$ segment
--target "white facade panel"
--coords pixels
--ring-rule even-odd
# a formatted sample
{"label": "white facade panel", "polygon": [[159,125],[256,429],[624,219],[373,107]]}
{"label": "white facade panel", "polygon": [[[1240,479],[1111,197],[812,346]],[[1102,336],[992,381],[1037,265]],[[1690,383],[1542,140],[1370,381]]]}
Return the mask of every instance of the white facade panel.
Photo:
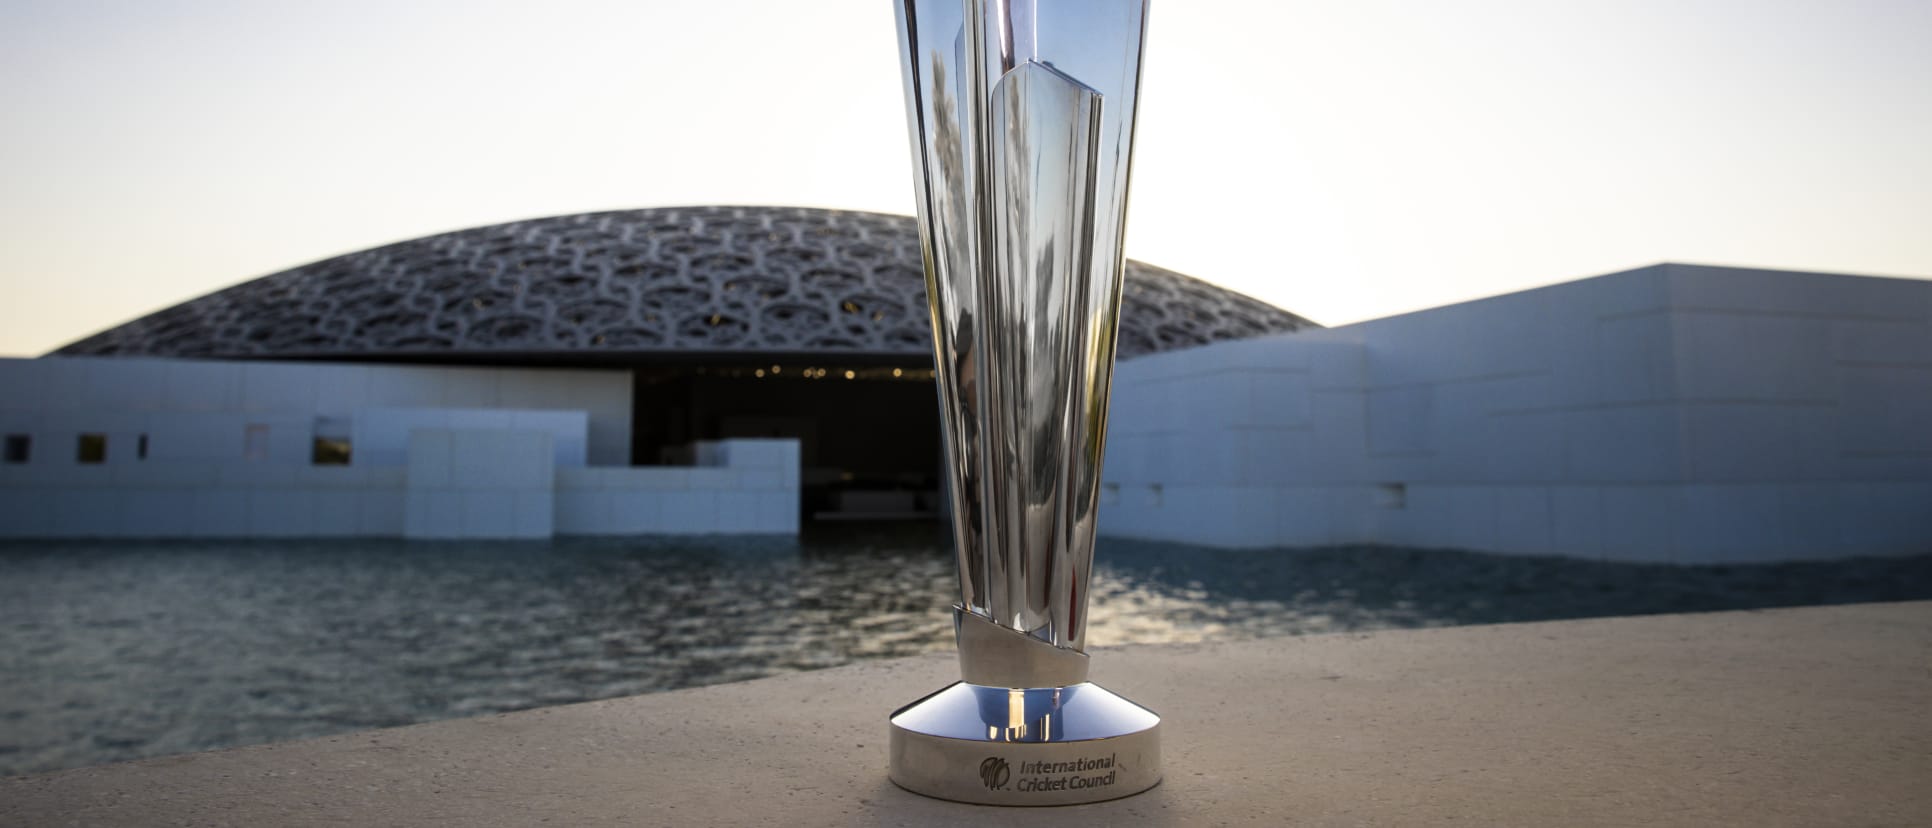
{"label": "white facade panel", "polygon": [[734,439],[696,444],[693,454],[702,465],[695,467],[650,467],[558,469],[555,532],[566,535],[797,533],[799,525],[799,443],[791,439]]}
{"label": "white facade panel", "polygon": [[[0,465],[0,537],[258,537],[369,536],[542,538],[557,532],[607,534],[658,532],[797,532],[799,445],[791,440],[729,441],[704,448],[716,461],[714,468],[628,468],[631,380],[627,372],[131,359],[0,360],[0,431],[30,439],[29,462]],[[315,438],[349,438],[351,465],[315,465]],[[78,461],[81,434],[105,434],[106,456],[98,465]],[[588,463],[623,464],[624,468],[589,468]]]}
{"label": "white facade panel", "polygon": [[1673,312],[1671,338],[1678,399],[1699,401],[1798,402],[1827,403],[1834,397],[1831,320],[1812,316],[1777,316],[1760,313],[1727,312],[1713,309]]}
{"label": "white facade panel", "polygon": [[552,531],[552,509],[556,479],[552,441],[550,432],[506,429],[419,428],[410,430],[406,483],[404,536],[409,538],[456,539],[548,538]]}
{"label": "white facade panel", "polygon": [[[1662,265],[1333,329],[1213,345],[1125,362],[1117,370],[1101,532],[1233,546],[1387,543],[1640,561],[1716,562],[1932,552],[1932,322],[1932,282]],[[1315,515],[1310,486],[1344,492],[1359,483],[1366,506],[1341,496]],[[1243,486],[1272,490],[1275,514],[1249,517]],[[1231,420],[1222,409],[1238,400],[1241,374],[1246,374],[1247,416]],[[1305,393],[1293,384],[1308,370]]]}

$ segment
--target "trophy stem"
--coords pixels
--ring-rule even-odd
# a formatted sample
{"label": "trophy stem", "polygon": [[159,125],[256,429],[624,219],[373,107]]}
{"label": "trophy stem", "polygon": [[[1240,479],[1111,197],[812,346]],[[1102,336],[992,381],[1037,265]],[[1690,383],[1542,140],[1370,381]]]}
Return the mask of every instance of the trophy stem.
{"label": "trophy stem", "polygon": [[1086,611],[1123,266],[1122,239],[1147,0],[900,0],[896,3],[935,349],[935,372],[944,423],[961,591],[957,630],[964,681],[901,710],[892,716],[892,779],[906,788],[944,798],[1007,804],[1060,804],[1118,797],[1144,790],[1159,781],[1158,716],[1086,681]]}

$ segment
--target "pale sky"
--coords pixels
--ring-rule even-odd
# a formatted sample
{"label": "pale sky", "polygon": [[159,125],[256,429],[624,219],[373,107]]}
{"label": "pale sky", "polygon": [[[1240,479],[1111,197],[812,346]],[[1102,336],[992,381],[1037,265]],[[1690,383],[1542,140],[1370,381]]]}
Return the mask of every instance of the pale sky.
{"label": "pale sky", "polygon": [[[1932,278],[1932,3],[1925,0],[1275,0],[1154,0],[1150,22],[1127,240],[1127,255],[1203,278],[1333,325],[1669,260]],[[437,232],[538,216],[622,208],[700,204],[798,205],[912,213],[913,197],[893,18],[888,0],[270,2],[0,1],[0,355],[33,355],[169,304],[308,261]]]}

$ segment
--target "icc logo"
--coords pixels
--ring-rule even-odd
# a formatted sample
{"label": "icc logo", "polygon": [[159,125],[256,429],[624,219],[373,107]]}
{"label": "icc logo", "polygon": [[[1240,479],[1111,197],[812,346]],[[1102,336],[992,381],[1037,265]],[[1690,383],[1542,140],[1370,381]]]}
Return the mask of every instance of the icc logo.
{"label": "icc logo", "polygon": [[1004,759],[997,757],[990,757],[982,761],[979,770],[982,781],[989,790],[996,790],[1004,788],[1008,782],[1010,774],[1008,764]]}

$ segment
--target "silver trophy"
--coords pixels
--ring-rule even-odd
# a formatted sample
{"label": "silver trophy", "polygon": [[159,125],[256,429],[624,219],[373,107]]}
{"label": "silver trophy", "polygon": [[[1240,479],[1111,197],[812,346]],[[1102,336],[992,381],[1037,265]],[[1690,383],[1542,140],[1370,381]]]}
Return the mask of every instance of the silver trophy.
{"label": "silver trophy", "polygon": [[1016,805],[1072,804],[1116,798],[1146,790],[1160,781],[1159,716],[1087,681],[1086,608],[1123,270],[1122,240],[1147,0],[896,0],[928,295],[931,305],[961,594],[954,616],[963,680],[898,710],[890,718],[890,776],[896,784],[918,793],[965,802]]}

